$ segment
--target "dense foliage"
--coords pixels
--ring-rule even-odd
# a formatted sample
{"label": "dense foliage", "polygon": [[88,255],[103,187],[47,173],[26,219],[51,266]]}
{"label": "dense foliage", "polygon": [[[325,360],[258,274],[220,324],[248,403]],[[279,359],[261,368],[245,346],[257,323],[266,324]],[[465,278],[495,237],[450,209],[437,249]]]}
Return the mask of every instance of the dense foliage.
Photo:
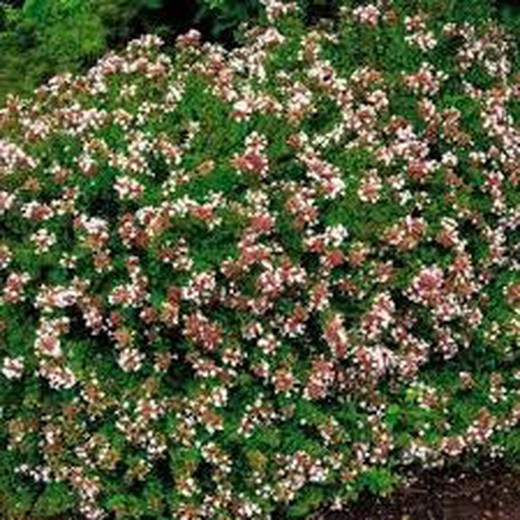
{"label": "dense foliage", "polygon": [[9,98],[0,115],[0,512],[7,519],[75,513],[86,519],[265,519],[275,514],[301,518],[327,503],[339,508],[363,489],[383,494],[415,468],[443,465],[470,454],[519,458],[520,220],[520,78],[515,41],[483,11],[475,25],[449,0],[393,1],[342,7],[339,18],[309,30],[295,3],[266,0],[260,25],[247,33],[244,44],[230,51],[215,43],[204,43],[196,30],[179,37],[172,52],[164,52],[156,35],[134,40],[122,54],[110,53],[84,76],[61,75],[39,88],[32,99]]}

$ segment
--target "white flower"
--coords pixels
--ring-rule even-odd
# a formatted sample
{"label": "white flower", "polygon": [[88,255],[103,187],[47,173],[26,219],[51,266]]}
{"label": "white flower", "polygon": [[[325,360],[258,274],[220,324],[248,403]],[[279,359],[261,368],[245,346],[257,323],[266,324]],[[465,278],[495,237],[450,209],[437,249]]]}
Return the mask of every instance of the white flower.
{"label": "white flower", "polygon": [[130,348],[126,348],[120,352],[118,362],[119,366],[126,372],[133,372],[137,371],[141,368],[143,359],[145,358],[144,354],[140,352],[136,349]]}
{"label": "white flower", "polygon": [[31,235],[31,241],[34,242],[37,251],[40,253],[48,252],[51,247],[56,244],[57,240],[56,235],[52,232],[50,232],[44,228],[39,230],[35,233]]}
{"label": "white flower", "polygon": [[9,379],[20,379],[22,376],[24,368],[23,359],[21,356],[13,358],[9,357],[4,358],[2,367],[1,371],[4,376]]}

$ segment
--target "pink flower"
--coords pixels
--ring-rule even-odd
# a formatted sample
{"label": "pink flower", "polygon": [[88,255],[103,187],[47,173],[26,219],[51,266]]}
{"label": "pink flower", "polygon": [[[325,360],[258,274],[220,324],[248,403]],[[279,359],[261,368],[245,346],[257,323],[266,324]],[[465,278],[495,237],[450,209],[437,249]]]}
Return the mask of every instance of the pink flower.
{"label": "pink flower", "polygon": [[323,335],[323,337],[331,349],[334,355],[335,356],[340,359],[345,357],[349,343],[346,330],[343,324],[343,317],[339,314],[335,314],[327,321]]}
{"label": "pink flower", "polygon": [[362,179],[360,185],[358,189],[358,196],[362,202],[365,202],[373,204],[379,200],[382,187],[381,179],[378,174],[376,170],[369,170]]}
{"label": "pink flower", "polygon": [[441,303],[444,293],[444,274],[441,269],[434,265],[434,266],[423,268],[413,280],[409,291],[410,297],[413,301],[427,305],[433,306]]}

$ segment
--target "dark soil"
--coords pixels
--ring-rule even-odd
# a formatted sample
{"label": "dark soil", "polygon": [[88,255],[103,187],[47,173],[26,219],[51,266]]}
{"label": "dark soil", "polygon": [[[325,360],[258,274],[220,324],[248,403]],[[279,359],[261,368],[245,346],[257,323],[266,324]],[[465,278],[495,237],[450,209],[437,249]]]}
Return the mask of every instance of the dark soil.
{"label": "dark soil", "polygon": [[437,470],[422,475],[416,482],[385,499],[376,499],[370,496],[361,497],[348,511],[327,513],[315,518],[321,520],[520,520],[520,472],[495,465],[483,468],[477,472],[465,473],[448,470]]}

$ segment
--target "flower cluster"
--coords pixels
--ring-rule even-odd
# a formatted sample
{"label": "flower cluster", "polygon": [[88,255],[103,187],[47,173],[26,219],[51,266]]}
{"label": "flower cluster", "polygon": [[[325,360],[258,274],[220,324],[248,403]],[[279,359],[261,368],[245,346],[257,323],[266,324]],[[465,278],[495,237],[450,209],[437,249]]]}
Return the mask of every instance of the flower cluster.
{"label": "flower cluster", "polygon": [[94,520],[105,518],[268,519],[288,510],[300,517],[329,502],[340,508],[366,486],[382,492],[407,474],[407,466],[441,465],[467,454],[518,455],[520,411],[520,179],[520,77],[513,58],[514,42],[492,21],[473,26],[440,12],[413,12],[402,2],[385,1],[342,9],[337,22],[308,28],[294,2],[264,0],[265,24],[248,30],[240,47],[231,50],[206,42],[196,30],[179,37],[171,58],[154,35],[135,40],[120,54],[108,54],[84,76],[59,75],[37,90],[31,101],[12,97],[0,112],[0,466],[0,517],[36,516],[19,505],[28,502],[44,515],[67,514]]}

